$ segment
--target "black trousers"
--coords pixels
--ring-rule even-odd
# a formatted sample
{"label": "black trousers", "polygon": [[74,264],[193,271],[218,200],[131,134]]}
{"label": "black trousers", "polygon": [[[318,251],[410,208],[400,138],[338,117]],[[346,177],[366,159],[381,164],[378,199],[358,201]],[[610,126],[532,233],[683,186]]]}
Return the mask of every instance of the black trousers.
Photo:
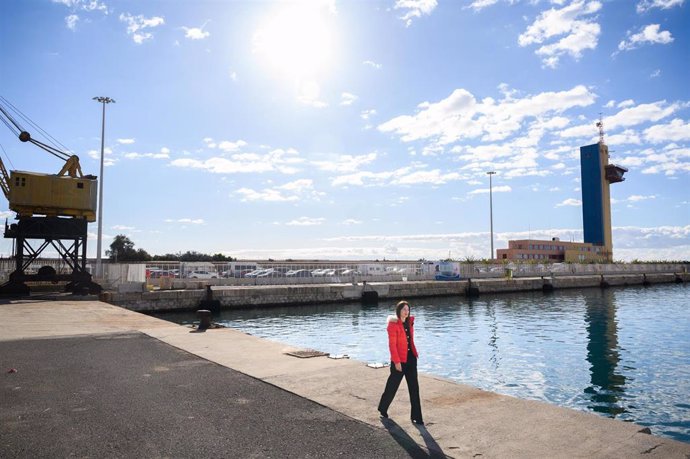
{"label": "black trousers", "polygon": [[402,369],[402,373],[396,370],[393,362],[391,362],[390,373],[383,393],[379,403],[378,410],[383,413],[387,413],[389,407],[393,400],[404,375],[407,384],[411,403],[411,419],[417,421],[423,421],[419,393],[419,389],[417,369],[417,359],[410,351],[407,363],[401,363]]}

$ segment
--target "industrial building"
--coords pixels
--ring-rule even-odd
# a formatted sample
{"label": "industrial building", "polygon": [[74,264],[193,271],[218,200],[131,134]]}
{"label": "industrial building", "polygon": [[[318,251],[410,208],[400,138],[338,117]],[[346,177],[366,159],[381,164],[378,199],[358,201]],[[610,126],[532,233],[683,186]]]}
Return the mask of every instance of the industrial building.
{"label": "industrial building", "polygon": [[603,247],[594,245],[590,243],[574,242],[567,242],[561,241],[557,238],[548,241],[531,239],[521,240],[510,240],[508,249],[497,249],[497,258],[501,260],[538,260],[542,262],[599,262],[604,261],[605,256]]}
{"label": "industrial building", "polygon": [[626,168],[609,163],[609,148],[604,142],[603,123],[601,119],[597,124],[600,136],[599,143],[580,147],[582,203],[584,243],[558,241],[557,237],[549,241],[529,240],[521,240],[509,241],[509,249],[498,249],[496,255],[499,260],[541,260],[575,262],[613,262],[613,249],[609,184],[625,181],[623,174],[627,172]]}

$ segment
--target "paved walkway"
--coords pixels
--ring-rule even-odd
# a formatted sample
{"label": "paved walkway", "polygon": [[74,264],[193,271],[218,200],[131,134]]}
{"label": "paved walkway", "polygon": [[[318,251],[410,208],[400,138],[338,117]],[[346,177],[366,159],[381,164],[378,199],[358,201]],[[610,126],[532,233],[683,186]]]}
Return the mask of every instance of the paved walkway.
{"label": "paved walkway", "polygon": [[[422,374],[420,382],[426,428],[418,428],[409,422],[409,403],[403,386],[389,411],[392,421],[382,424],[375,410],[388,370],[374,370],[357,361],[319,358],[300,359],[284,354],[294,348],[224,328],[195,334],[183,327],[95,301],[56,301],[0,303],[0,396],[0,457],[77,456],[179,457],[196,456],[241,457],[425,457],[434,456],[498,458],[572,457],[593,458],[690,458],[690,445],[640,432],[641,427],[582,412],[495,394]],[[16,368],[18,373],[7,373],[8,368]]]}

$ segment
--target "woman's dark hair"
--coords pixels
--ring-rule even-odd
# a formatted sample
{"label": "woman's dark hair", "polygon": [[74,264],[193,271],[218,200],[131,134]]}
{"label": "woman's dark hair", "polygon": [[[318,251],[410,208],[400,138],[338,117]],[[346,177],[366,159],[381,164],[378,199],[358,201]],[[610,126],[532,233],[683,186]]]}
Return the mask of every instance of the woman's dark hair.
{"label": "woman's dark hair", "polygon": [[[401,311],[403,308],[403,307],[407,305],[409,309],[409,305],[407,301],[401,301],[399,302],[398,302],[395,309],[396,315],[398,318],[399,319],[400,319]],[[409,318],[409,314],[408,317],[406,320],[406,322]]]}

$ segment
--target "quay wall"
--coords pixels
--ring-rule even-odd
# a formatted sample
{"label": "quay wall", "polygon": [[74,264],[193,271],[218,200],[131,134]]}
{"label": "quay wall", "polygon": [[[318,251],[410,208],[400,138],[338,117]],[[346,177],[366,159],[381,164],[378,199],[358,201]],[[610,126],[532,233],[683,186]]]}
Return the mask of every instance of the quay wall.
{"label": "quay wall", "polygon": [[203,300],[216,300],[215,306],[223,309],[345,302],[361,300],[365,292],[375,292],[379,300],[389,300],[439,296],[460,296],[535,291],[547,291],[562,289],[643,285],[690,281],[690,273],[641,273],[635,274],[561,276],[553,277],[470,279],[456,281],[410,281],[345,284],[274,285],[260,286],[212,286],[200,281],[192,289],[124,292],[104,292],[99,299],[106,302],[139,312],[192,311],[199,309]]}

